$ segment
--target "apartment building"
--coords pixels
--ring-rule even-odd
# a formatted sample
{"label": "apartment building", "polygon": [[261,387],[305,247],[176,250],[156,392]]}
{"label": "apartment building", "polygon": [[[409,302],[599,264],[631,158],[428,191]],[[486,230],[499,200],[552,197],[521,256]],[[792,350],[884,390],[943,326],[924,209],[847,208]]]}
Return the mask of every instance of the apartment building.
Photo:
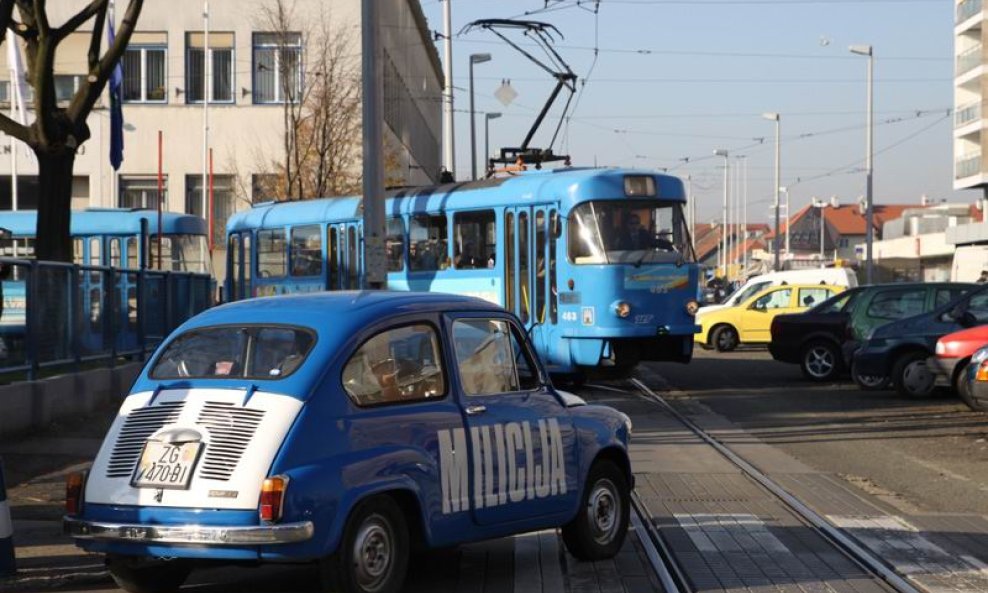
{"label": "apartment building", "polygon": [[983,9],[983,0],[956,0],[955,13],[955,51],[954,144],[954,189],[985,189],[988,185],[988,151],[983,150],[982,143],[988,130],[983,108],[984,98],[988,92],[988,77],[983,76],[986,62],[985,43],[985,13]]}
{"label": "apartment building", "polygon": [[[274,27],[269,14],[278,8],[279,0],[209,0],[208,44],[206,48],[202,0],[146,2],[122,64],[124,75],[124,161],[118,172],[109,163],[110,124],[106,94],[89,119],[93,137],[79,148],[73,183],[73,208],[108,207],[157,208],[158,135],[161,131],[165,209],[203,215],[204,127],[204,108],[208,110],[208,147],[212,149],[215,267],[222,273],[224,224],[231,213],[272,198],[271,184],[285,153],[285,103],[305,95],[306,84],[325,74],[319,71],[316,49],[329,36],[347,41],[353,49],[345,53],[355,66],[357,80],[343,81],[359,85],[360,41],[360,0],[284,0],[279,4],[289,11],[281,27]],[[384,119],[390,181],[397,184],[417,185],[438,182],[440,164],[442,68],[419,0],[381,0],[381,35],[384,59]],[[55,61],[57,95],[67,103],[84,74],[90,34],[81,31],[62,42]],[[26,145],[16,146],[18,209],[35,208],[38,199],[37,164]],[[0,209],[12,208],[10,143],[0,137]],[[9,107],[10,85],[6,52],[0,52],[0,107]],[[53,25],[65,20],[76,3],[48,3]],[[212,69],[205,85],[204,56]],[[118,21],[127,2],[118,2]]]}

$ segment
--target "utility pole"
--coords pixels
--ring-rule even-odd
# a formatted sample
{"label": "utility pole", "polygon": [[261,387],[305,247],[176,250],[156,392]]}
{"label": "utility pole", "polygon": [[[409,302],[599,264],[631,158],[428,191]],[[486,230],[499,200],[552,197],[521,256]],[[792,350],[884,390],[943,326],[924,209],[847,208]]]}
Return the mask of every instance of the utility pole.
{"label": "utility pole", "polygon": [[382,117],[383,111],[383,73],[379,34],[379,8],[377,0],[362,0],[362,99],[363,123],[363,218],[365,288],[384,289],[386,278],[384,200],[384,168]]}
{"label": "utility pole", "polygon": [[443,122],[443,166],[451,176],[455,176],[454,108],[452,66],[453,61],[452,46],[451,0],[440,0],[444,3],[443,12],[444,30],[443,34],[444,46],[444,59]]}
{"label": "utility pole", "polygon": [[[781,266],[780,252],[781,218],[780,214],[781,208],[780,194],[781,178],[781,160],[780,139],[781,117],[779,113],[764,113],[764,118],[775,122],[775,169],[773,194],[775,199],[774,203],[775,211],[774,257],[774,271],[781,271]],[[789,214],[787,211],[787,233],[789,222]]]}
{"label": "utility pole", "polygon": [[721,228],[721,245],[719,250],[720,254],[719,260],[724,268],[726,279],[727,245],[728,191],[729,177],[729,154],[727,150],[723,149],[718,149],[714,151],[715,156],[722,156],[724,159],[724,181],[722,211]]}

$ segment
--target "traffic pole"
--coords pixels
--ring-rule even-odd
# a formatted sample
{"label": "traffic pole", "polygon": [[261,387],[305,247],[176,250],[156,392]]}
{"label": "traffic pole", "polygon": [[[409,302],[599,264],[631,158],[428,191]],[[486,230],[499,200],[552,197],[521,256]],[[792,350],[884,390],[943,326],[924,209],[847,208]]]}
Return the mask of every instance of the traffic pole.
{"label": "traffic pole", "polygon": [[16,571],[16,567],[13,540],[13,527],[6,492],[2,460],[0,460],[0,577],[5,577],[14,575]]}
{"label": "traffic pole", "polygon": [[362,52],[363,186],[364,288],[383,290],[386,286],[385,225],[384,192],[384,160],[382,118],[383,114],[383,78],[382,55],[379,34],[379,13],[377,0],[362,0]]}

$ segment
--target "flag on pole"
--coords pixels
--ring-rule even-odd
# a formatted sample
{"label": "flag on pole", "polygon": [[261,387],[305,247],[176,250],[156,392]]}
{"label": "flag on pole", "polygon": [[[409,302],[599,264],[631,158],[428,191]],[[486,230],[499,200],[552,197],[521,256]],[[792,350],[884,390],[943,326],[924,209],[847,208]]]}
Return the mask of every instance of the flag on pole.
{"label": "flag on pole", "polygon": [[[109,80],[110,108],[110,161],[114,170],[118,170],[123,160],[124,139],[123,134],[122,91],[123,76],[121,64],[118,62],[114,67]],[[108,21],[107,37],[109,47],[114,44],[115,35],[113,18],[112,13]]]}
{"label": "flag on pole", "polygon": [[8,29],[6,33],[6,38],[8,58],[8,62],[13,79],[10,88],[10,97],[11,105],[16,105],[16,117],[19,124],[26,125],[26,113],[24,101],[25,93],[25,84],[24,69],[19,49],[14,33]]}

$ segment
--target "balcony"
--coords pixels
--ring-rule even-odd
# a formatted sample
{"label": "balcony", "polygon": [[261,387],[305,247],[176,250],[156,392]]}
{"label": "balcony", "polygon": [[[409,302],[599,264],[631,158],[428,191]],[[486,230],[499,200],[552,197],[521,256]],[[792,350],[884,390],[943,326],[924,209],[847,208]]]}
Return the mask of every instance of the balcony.
{"label": "balcony", "polygon": [[956,108],[954,122],[955,128],[959,128],[974,121],[981,119],[982,115],[982,103],[980,100]]}
{"label": "balcony", "polygon": [[958,4],[956,10],[956,23],[959,24],[982,11],[982,0],[964,0]]}
{"label": "balcony", "polygon": [[983,64],[983,59],[982,55],[983,46],[979,43],[957,56],[956,61],[956,76],[958,77]]}
{"label": "balcony", "polygon": [[961,179],[975,175],[981,172],[981,162],[982,156],[980,152],[959,157],[955,162],[955,179]]}

